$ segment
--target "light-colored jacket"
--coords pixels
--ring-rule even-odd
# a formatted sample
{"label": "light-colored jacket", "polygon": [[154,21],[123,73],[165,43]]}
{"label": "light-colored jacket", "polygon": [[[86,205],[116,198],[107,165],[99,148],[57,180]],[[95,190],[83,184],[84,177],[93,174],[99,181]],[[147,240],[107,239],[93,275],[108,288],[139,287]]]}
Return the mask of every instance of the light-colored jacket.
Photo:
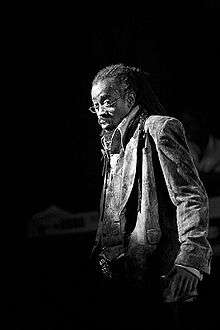
{"label": "light-colored jacket", "polygon": [[[144,119],[144,126],[139,122],[121,154],[121,174],[115,178],[121,183],[117,185],[117,191],[109,192],[110,196],[101,199],[101,206],[100,219],[96,239],[96,247],[99,243],[105,224],[114,223],[117,230],[117,224],[124,234],[126,229],[122,225],[125,215],[125,210],[136,182],[139,182],[139,207],[136,213],[135,223],[131,231],[127,234],[127,245],[126,254],[132,265],[131,270],[134,274],[137,269],[137,274],[142,274],[154,255],[157,260],[161,274],[167,274],[175,264],[192,267],[203,273],[210,273],[210,265],[212,250],[207,238],[209,221],[208,204],[208,198],[195,166],[186,141],[184,129],[181,122],[175,118],[166,116],[153,115]],[[103,206],[105,199],[105,207],[103,212]]]}

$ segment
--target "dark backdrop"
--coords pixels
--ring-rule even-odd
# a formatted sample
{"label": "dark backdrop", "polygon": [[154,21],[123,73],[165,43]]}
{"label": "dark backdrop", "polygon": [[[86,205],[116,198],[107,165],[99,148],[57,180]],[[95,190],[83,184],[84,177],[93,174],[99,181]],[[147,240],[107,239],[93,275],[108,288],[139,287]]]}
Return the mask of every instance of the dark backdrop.
{"label": "dark backdrop", "polygon": [[[97,210],[101,185],[101,170],[99,144],[99,129],[95,117],[86,110],[90,105],[90,86],[92,78],[99,69],[108,64],[122,62],[140,67],[149,72],[152,85],[164,106],[173,115],[177,115],[187,106],[192,107],[192,111],[200,111],[207,120],[207,129],[218,135],[217,113],[219,106],[219,56],[218,52],[219,34],[219,12],[214,3],[206,1],[202,6],[194,5],[184,10],[169,8],[155,8],[151,11],[139,7],[119,10],[118,6],[102,8],[101,13],[94,8],[61,8],[57,6],[26,8],[25,14],[19,15],[12,29],[12,51],[10,55],[11,64],[14,69],[13,83],[15,88],[13,113],[9,119],[10,127],[8,134],[12,140],[13,148],[9,150],[11,159],[10,174],[13,179],[10,188],[11,204],[8,210],[10,214],[10,244],[9,273],[9,303],[14,329],[72,329],[74,318],[84,321],[87,316],[94,317],[96,310],[92,309],[92,300],[88,300],[93,284],[88,261],[93,235],[69,236],[25,241],[27,225],[34,214],[43,210],[53,204],[73,213]],[[211,298],[206,287],[207,301]],[[215,318],[215,310],[209,314]]]}
{"label": "dark backdrop", "polygon": [[47,12],[38,16],[30,15],[27,23],[23,27],[20,50],[22,54],[25,71],[21,70],[24,86],[20,94],[24,118],[20,128],[23,134],[24,168],[25,183],[28,183],[25,197],[28,198],[28,216],[52,203],[74,212],[97,209],[97,194],[99,193],[100,173],[99,129],[94,118],[87,110],[90,104],[90,84],[95,73],[105,65],[120,62],[140,66],[151,74],[151,82],[162,103],[171,114],[176,115],[187,106],[191,106],[193,111],[199,111],[207,117],[207,129],[217,130],[216,114],[219,107],[218,91],[219,69],[218,45],[219,35],[219,16],[215,9],[206,10],[189,11],[184,14],[180,11],[174,14],[160,13],[152,15],[141,12],[135,15],[116,16],[112,13],[100,15],[92,12],[85,17],[82,15],[77,21],[73,18]]}

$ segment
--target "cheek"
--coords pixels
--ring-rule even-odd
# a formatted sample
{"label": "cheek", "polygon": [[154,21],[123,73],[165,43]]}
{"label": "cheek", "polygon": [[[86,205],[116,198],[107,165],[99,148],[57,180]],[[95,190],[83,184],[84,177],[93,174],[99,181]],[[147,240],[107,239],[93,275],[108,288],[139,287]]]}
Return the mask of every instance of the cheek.
{"label": "cheek", "polygon": [[116,122],[117,120],[117,122],[120,121],[121,117],[122,119],[122,114],[120,113],[115,114],[112,118],[113,120],[114,121]]}
{"label": "cheek", "polygon": [[121,107],[117,114],[117,119],[119,120],[121,120],[128,114],[129,110],[128,109],[125,105]]}

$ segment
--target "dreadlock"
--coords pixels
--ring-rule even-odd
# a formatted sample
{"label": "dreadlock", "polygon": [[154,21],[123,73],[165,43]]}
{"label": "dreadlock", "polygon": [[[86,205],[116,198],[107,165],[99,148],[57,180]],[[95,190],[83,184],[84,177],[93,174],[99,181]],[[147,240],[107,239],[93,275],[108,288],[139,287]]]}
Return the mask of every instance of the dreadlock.
{"label": "dreadlock", "polygon": [[114,81],[121,95],[126,92],[135,92],[136,96],[136,104],[139,104],[141,108],[149,114],[156,114],[161,115],[165,114],[165,109],[161,104],[158,98],[152,89],[148,80],[149,74],[139,68],[128,66],[121,63],[107,66],[99,71],[96,75],[92,82],[92,86],[99,82],[110,78]]}

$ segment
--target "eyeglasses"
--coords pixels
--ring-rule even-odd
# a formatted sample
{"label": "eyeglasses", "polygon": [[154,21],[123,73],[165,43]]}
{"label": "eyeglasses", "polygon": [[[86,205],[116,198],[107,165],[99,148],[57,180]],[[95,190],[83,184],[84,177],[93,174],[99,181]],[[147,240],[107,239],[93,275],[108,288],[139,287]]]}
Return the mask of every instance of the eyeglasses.
{"label": "eyeglasses", "polygon": [[113,101],[111,103],[109,100],[105,100],[103,104],[94,105],[90,107],[89,108],[88,110],[93,113],[96,114],[98,113],[100,107],[105,110],[109,111],[110,107],[111,109],[113,105],[117,103],[116,102],[121,98],[121,96],[119,97]]}

